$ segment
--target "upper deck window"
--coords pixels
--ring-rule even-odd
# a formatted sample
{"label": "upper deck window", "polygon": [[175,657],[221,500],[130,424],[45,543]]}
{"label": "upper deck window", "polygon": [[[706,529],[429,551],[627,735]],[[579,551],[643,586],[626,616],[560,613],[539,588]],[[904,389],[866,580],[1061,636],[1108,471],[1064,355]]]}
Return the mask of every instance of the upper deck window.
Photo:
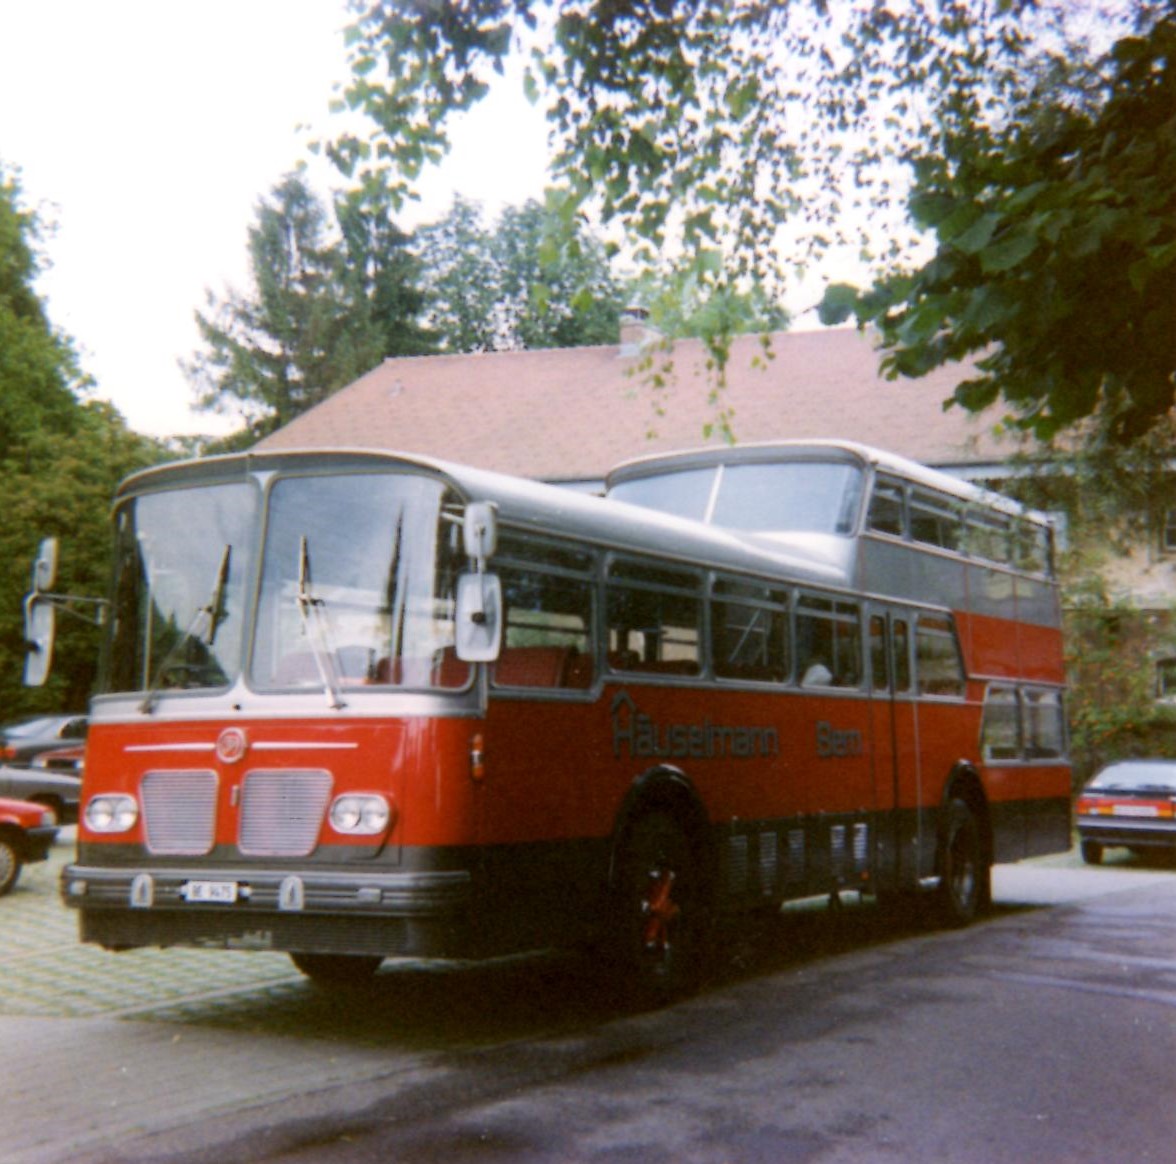
{"label": "upper deck window", "polygon": [[871,530],[900,537],[905,534],[905,520],[904,489],[900,482],[879,479],[875,484],[871,498],[868,517],[868,525]]}
{"label": "upper deck window", "polygon": [[706,467],[662,473],[634,478],[620,482],[610,492],[610,497],[660,512],[699,521],[706,521],[718,467]]}
{"label": "upper deck window", "polygon": [[910,499],[910,527],[912,540],[952,550],[960,549],[963,541],[963,528],[959,504],[946,496],[921,490],[914,490]]}
{"label": "upper deck window", "polygon": [[859,465],[844,461],[807,460],[744,462],[687,470],[680,470],[622,480],[611,488],[609,496],[617,499],[734,530],[750,532],[810,532],[849,535],[855,531],[860,507],[864,475]]}
{"label": "upper deck window", "polygon": [[863,473],[857,465],[841,462],[796,461],[780,463],[748,463],[725,466],[710,522],[720,527],[752,532],[789,531],[846,534],[854,532],[861,498]]}

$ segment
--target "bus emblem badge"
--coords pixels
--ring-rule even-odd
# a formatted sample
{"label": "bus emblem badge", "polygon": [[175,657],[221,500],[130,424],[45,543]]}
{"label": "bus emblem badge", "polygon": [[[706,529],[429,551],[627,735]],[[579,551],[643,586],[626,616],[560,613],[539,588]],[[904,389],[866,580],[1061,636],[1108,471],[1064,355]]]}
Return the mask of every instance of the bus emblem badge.
{"label": "bus emblem badge", "polygon": [[223,730],[218,737],[216,745],[216,755],[221,762],[227,764],[235,763],[243,758],[248,748],[248,739],[245,732],[240,728],[230,727]]}

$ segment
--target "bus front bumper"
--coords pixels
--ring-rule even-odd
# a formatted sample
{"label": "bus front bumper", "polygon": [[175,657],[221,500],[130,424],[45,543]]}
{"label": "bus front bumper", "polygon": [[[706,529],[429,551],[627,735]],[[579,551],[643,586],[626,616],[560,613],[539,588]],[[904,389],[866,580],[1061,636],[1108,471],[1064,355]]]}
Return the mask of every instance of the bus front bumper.
{"label": "bus front bumper", "polygon": [[468,870],[371,873],[301,870],[297,872],[223,868],[116,869],[75,863],[62,871],[61,890],[65,903],[81,912],[81,938],[112,948],[182,945],[457,958],[467,952],[472,879]]}

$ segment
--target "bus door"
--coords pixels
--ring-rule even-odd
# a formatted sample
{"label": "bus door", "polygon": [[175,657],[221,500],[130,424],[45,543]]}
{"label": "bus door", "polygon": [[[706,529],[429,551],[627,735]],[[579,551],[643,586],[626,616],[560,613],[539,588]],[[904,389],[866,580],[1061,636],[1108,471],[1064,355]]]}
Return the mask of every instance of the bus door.
{"label": "bus door", "polygon": [[911,647],[911,619],[905,611],[872,606],[869,621],[869,642],[871,677],[871,719],[877,823],[876,827],[877,873],[881,888],[911,887],[918,876],[918,852],[920,845],[920,777],[916,704],[912,676]]}

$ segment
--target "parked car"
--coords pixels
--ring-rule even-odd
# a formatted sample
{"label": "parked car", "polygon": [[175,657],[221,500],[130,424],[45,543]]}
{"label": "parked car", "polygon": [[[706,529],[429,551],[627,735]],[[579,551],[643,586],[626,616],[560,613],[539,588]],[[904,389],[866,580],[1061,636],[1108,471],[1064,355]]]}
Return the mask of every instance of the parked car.
{"label": "parked car", "polygon": [[58,831],[52,812],[40,805],[25,801],[0,798],[0,896],[7,894],[17,882],[23,864],[46,859]]}
{"label": "parked car", "polygon": [[53,749],[84,744],[89,720],[82,714],[31,717],[0,726],[0,762],[8,764],[27,765],[40,753]]}
{"label": "parked car", "polygon": [[32,767],[74,773],[80,776],[84,768],[85,745],[79,745],[71,747],[56,748],[46,752],[39,753],[32,761]]}
{"label": "parked car", "polygon": [[23,768],[0,766],[0,797],[9,797],[31,802],[52,810],[59,824],[71,824],[77,822],[81,787],[81,771],[72,772],[53,770],[35,767]]}
{"label": "parked car", "polygon": [[1123,846],[1136,853],[1161,852],[1176,855],[1176,760],[1144,759],[1117,762],[1104,767],[1085,787],[1078,800],[1077,819],[1082,859],[1088,864],[1099,865],[1106,847]]}

